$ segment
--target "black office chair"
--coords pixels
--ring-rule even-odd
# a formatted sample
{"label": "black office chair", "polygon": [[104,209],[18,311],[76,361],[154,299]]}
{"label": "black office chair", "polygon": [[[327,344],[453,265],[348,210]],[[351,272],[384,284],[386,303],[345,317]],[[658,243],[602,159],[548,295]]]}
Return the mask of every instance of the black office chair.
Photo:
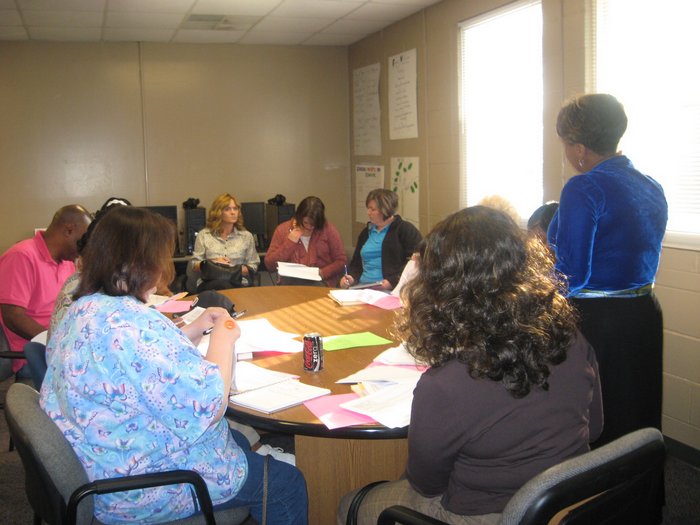
{"label": "black office chair", "polygon": [[31,377],[34,383],[36,391],[40,391],[47,368],[46,357],[46,346],[42,343],[30,341],[24,345],[23,351],[29,367]]}
{"label": "black office chair", "polygon": [[42,521],[50,524],[71,525],[76,523],[82,525],[101,525],[94,517],[93,494],[102,494],[165,485],[187,483],[193,485],[202,514],[170,522],[173,525],[215,524],[216,522],[235,525],[242,524],[248,519],[249,511],[245,506],[214,512],[208,490],[203,479],[193,471],[181,470],[100,480],[89,482],[86,473],[71,446],[58,428],[39,405],[39,394],[28,385],[15,383],[8,390],[5,413],[10,433],[14,440],[25,470],[25,488],[28,500],[34,512],[34,525],[40,525]]}
{"label": "black office chair", "polygon": [[[659,523],[658,507],[660,484],[662,479],[665,450],[662,434],[657,429],[645,428],[628,434],[600,448],[554,466],[537,475],[517,491],[506,506],[500,518],[499,525],[536,525],[547,524],[552,517],[565,510],[559,525],[604,525],[623,524],[650,525]],[[402,506],[391,506],[380,514],[377,525],[447,525],[442,522]]]}

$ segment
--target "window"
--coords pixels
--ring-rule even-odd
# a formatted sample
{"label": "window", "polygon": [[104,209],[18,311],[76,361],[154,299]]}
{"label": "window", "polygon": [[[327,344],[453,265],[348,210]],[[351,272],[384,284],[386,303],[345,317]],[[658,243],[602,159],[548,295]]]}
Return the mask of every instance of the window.
{"label": "window", "polygon": [[460,132],[461,136],[460,163],[461,175],[460,206],[476,205],[483,197],[498,194],[510,201],[525,220],[543,201],[543,84],[542,61],[542,14],[539,0],[516,3],[465,22],[460,27]]}
{"label": "window", "polygon": [[640,171],[653,177],[663,185],[669,206],[669,219],[665,244],[688,248],[700,248],[700,72],[697,66],[697,53],[700,48],[700,2],[685,0],[592,0],[592,22],[589,28],[593,51],[589,61],[593,91],[614,94],[625,107],[629,122],[619,147]]}

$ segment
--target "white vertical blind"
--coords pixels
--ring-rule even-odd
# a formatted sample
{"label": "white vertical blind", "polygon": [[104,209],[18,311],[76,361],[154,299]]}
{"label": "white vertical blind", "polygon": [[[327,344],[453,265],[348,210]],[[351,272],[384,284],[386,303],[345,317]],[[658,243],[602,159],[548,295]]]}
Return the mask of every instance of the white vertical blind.
{"label": "white vertical blind", "polygon": [[613,94],[624,106],[630,122],[619,147],[642,172],[653,177],[663,185],[669,205],[668,241],[677,232],[676,239],[683,239],[693,247],[700,247],[700,68],[698,64],[700,48],[700,0],[592,0],[594,18],[590,28],[593,54],[589,74],[594,80],[595,91]]}
{"label": "white vertical blind", "polygon": [[510,201],[525,219],[543,202],[543,84],[542,61],[542,14],[540,1],[530,1],[516,3],[462,23],[460,27],[460,131],[461,135],[460,152],[461,175],[460,206],[474,205],[485,196],[498,194]]}

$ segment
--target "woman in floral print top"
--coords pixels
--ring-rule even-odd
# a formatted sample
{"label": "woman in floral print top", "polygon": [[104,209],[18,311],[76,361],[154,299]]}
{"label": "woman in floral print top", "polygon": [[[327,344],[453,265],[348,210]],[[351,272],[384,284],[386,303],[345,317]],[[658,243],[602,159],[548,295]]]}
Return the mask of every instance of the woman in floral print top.
{"label": "woman in floral print top", "polygon": [[[206,482],[215,507],[249,505],[255,518],[261,501],[253,495],[259,492],[262,467],[252,452],[238,445],[224,418],[233,365],[233,347],[241,332],[224,308],[211,308],[182,330],[143,302],[161,277],[171,277],[174,232],[163,218],[139,208],[124,207],[111,212],[96,228],[84,255],[84,270],[74,301],[47,347],[48,370],[41,390],[41,405],[70,442],[91,480],[176,469],[189,469],[198,472]],[[155,523],[187,517],[196,511],[190,489],[186,484],[97,496],[95,500],[96,517],[104,523]],[[306,513],[306,492],[303,478],[295,467],[272,460],[271,469],[285,482],[274,490],[280,499],[303,500],[297,511],[303,518],[296,517],[289,504],[284,506],[278,520],[267,520],[276,523],[303,523]],[[196,348],[204,329],[214,326],[206,360]],[[268,505],[268,517],[277,513]],[[285,494],[287,485],[297,492]]]}

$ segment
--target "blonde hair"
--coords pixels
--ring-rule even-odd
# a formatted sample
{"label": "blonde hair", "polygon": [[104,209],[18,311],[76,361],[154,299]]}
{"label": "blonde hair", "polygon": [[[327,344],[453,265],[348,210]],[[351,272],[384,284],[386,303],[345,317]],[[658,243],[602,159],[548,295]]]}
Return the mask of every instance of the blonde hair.
{"label": "blonde hair", "polygon": [[516,224],[520,225],[522,221],[518,212],[511,202],[499,195],[491,195],[483,198],[479,201],[478,205],[484,206],[493,209],[500,211],[510,217]]}
{"label": "blonde hair", "polygon": [[239,209],[238,219],[234,226],[238,230],[245,230],[243,216],[240,204],[235,197],[228,193],[224,193],[215,198],[209,210],[207,221],[207,227],[213,232],[217,234],[221,234],[222,218],[223,209],[227,207],[232,200]]}

